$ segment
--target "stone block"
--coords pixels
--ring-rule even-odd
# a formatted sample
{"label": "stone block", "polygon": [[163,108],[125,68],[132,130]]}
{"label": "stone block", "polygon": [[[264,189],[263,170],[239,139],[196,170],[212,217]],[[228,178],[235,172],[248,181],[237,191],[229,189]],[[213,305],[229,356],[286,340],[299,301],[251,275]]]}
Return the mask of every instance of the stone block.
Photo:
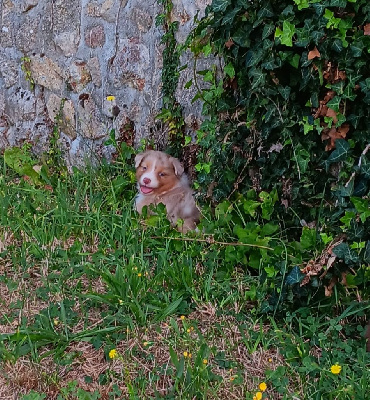
{"label": "stone block", "polygon": [[80,133],[83,138],[86,138],[96,140],[104,137],[108,135],[108,130],[104,122],[103,117],[101,113],[99,108],[90,94],[85,93],[80,95],[80,101],[78,107],[78,120],[80,128]]}
{"label": "stone block", "polygon": [[103,47],[105,43],[106,37],[103,25],[99,24],[100,25],[93,26],[86,29],[84,37],[85,38],[85,42],[88,47],[93,48]]}
{"label": "stone block", "polygon": [[102,77],[100,63],[98,58],[96,57],[92,57],[94,58],[90,58],[87,62],[87,66],[89,69],[93,84],[98,87],[101,87],[102,83]]}
{"label": "stone block", "polygon": [[92,79],[88,68],[86,64],[83,60],[75,60],[70,66],[69,70],[69,74],[68,83],[72,90],[77,93],[81,92]]}
{"label": "stone block", "polygon": [[60,97],[51,93],[46,103],[49,118],[53,123],[58,125],[61,131],[66,135],[73,140],[77,137],[76,126],[76,121],[75,108],[71,100],[64,100]]}
{"label": "stone block", "polygon": [[37,55],[30,57],[30,68],[32,77],[35,83],[57,93],[61,93],[64,88],[64,80],[62,68],[55,62],[51,59],[46,56],[41,56]]}
{"label": "stone block", "polygon": [[19,66],[15,61],[8,58],[4,53],[0,53],[0,75],[3,78],[5,86],[6,89],[10,88],[18,82],[19,75],[18,70],[19,72]]}
{"label": "stone block", "polygon": [[144,77],[148,72],[150,65],[149,51],[147,47],[136,38],[124,39],[120,42],[120,48],[114,60],[112,68],[113,74],[113,81],[114,87],[119,88],[123,86],[128,86],[136,89],[142,91],[144,88],[146,81]]}
{"label": "stone block", "polygon": [[62,33],[58,34],[54,37],[54,41],[56,45],[60,48],[64,56],[69,57],[70,57],[76,54],[78,47],[80,38],[79,35],[79,31],[77,30],[71,30],[73,31],[60,32]]}

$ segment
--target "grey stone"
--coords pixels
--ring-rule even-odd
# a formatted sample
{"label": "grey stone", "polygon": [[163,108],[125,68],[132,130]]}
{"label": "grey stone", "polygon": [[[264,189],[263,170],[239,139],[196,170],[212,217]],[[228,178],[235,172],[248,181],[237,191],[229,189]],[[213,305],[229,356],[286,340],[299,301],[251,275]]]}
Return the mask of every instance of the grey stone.
{"label": "grey stone", "polygon": [[105,43],[106,38],[104,28],[104,26],[100,24],[99,25],[93,26],[88,28],[85,33],[85,42],[88,47],[94,48],[103,47]]}
{"label": "grey stone", "polygon": [[35,83],[40,85],[52,91],[59,93],[63,91],[64,87],[64,81],[62,68],[55,62],[49,57],[36,55],[37,56],[31,56],[30,68],[33,79]]}
{"label": "grey stone", "polygon": [[15,36],[16,44],[18,49],[25,53],[30,53],[36,49],[37,38],[39,30],[40,16],[38,16],[35,18],[27,15],[24,21],[16,31]]}
{"label": "grey stone", "polygon": [[80,60],[75,60],[71,65],[69,69],[69,77],[68,82],[73,91],[77,93],[81,92],[87,85],[92,79],[88,68],[85,61]]}
{"label": "grey stone", "polygon": [[73,140],[77,137],[76,126],[76,119],[75,110],[72,100],[64,100],[60,97],[54,94],[51,94],[46,104],[47,109],[49,117],[53,123],[58,125],[60,130],[62,132]]}
{"label": "grey stone", "polygon": [[38,5],[38,0],[25,0],[21,1],[21,11],[23,12],[27,12],[29,11]]}
{"label": "grey stone", "polygon": [[54,37],[54,41],[56,45],[60,48],[64,56],[69,57],[73,56],[77,51],[79,43],[79,31],[77,30],[71,30],[73,31],[62,32]]}
{"label": "grey stone", "polygon": [[100,87],[101,87],[102,83],[102,77],[100,63],[98,58],[96,57],[92,57],[94,58],[90,58],[87,62],[87,66],[89,69],[92,80],[95,86]]}
{"label": "grey stone", "polygon": [[18,80],[19,75],[18,71],[19,69],[18,65],[15,61],[10,59],[4,54],[0,53],[0,77],[1,75],[4,81],[5,87],[7,89],[16,84]]}
{"label": "grey stone", "polygon": [[103,119],[102,115],[90,94],[85,94],[85,98],[79,102],[78,111],[78,121],[80,128],[80,133],[82,137],[95,140],[107,136],[108,132],[107,126]]}
{"label": "grey stone", "polygon": [[115,89],[123,86],[127,86],[142,91],[145,85],[145,79],[144,77],[150,64],[149,51],[147,47],[137,38],[133,38],[129,39],[123,39],[120,43],[120,49],[115,58],[113,64],[113,80]]}

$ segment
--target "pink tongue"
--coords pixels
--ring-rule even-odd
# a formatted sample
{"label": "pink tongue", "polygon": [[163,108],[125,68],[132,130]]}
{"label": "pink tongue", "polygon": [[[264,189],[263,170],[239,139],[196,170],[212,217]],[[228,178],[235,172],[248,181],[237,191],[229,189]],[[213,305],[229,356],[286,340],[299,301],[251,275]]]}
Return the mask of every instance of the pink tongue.
{"label": "pink tongue", "polygon": [[153,189],[148,187],[142,186],[141,185],[141,189],[142,193],[147,194],[151,193],[153,190]]}

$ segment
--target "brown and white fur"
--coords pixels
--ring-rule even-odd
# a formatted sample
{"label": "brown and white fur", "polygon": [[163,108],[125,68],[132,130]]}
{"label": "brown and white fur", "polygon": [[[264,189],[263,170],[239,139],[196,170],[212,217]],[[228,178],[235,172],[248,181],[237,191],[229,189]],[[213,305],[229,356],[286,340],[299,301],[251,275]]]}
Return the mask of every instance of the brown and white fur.
{"label": "brown and white fur", "polygon": [[[189,185],[188,179],[179,160],[170,156],[163,152],[150,150],[139,154],[135,157],[136,176],[138,183],[138,188],[139,192],[136,198],[136,209],[141,214],[144,206],[163,204],[166,206],[167,213],[167,217],[173,226],[177,226],[179,231],[184,232],[195,229],[196,225],[199,220],[200,214],[193,197],[193,192]],[[180,219],[184,221],[182,227],[176,222]]]}

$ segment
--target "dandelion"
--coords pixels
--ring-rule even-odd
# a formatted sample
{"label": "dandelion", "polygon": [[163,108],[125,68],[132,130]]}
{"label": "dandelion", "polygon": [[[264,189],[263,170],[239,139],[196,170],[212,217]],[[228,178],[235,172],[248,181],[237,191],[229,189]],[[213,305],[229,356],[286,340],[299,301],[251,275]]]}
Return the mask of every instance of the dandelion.
{"label": "dandelion", "polygon": [[265,382],[261,382],[259,385],[259,388],[261,392],[267,391],[266,390],[267,388],[267,384]]}
{"label": "dandelion", "polygon": [[54,326],[57,326],[59,324],[59,320],[56,318],[53,320]]}
{"label": "dandelion", "polygon": [[137,276],[140,277],[142,276],[142,273],[138,273]]}
{"label": "dandelion", "polygon": [[331,371],[332,373],[337,375],[338,374],[341,372],[342,367],[338,364],[337,363],[331,366]]}
{"label": "dandelion", "polygon": [[256,400],[261,400],[263,396],[262,393],[263,392],[256,392],[255,396]]}
{"label": "dandelion", "polygon": [[207,359],[203,359],[203,364],[206,365],[208,364],[208,360]]}
{"label": "dandelion", "polygon": [[112,351],[111,349],[108,355],[110,359],[114,359],[117,358],[118,354],[117,350],[116,349],[112,349]]}
{"label": "dandelion", "polygon": [[190,354],[186,351],[184,351],[183,354],[185,358],[189,356],[187,355]]}
{"label": "dandelion", "polygon": [[269,358],[268,361],[270,363],[273,361],[272,358]]}
{"label": "dandelion", "polygon": [[187,333],[190,333],[191,331],[191,329],[189,327],[187,330]]}
{"label": "dandelion", "polygon": [[115,96],[109,95],[111,96],[108,96],[107,95],[106,100],[111,102],[115,100]]}
{"label": "dandelion", "polygon": [[192,357],[192,353],[188,353],[188,358],[191,358]]}
{"label": "dandelion", "polygon": [[186,317],[183,315],[181,315],[180,318],[181,320],[185,320]]}
{"label": "dandelion", "polygon": [[124,305],[122,304],[124,303],[122,299],[119,299],[118,301],[120,305]]}
{"label": "dandelion", "polygon": [[146,347],[150,344],[148,343],[150,342],[146,341],[144,343],[143,341],[143,346]]}

